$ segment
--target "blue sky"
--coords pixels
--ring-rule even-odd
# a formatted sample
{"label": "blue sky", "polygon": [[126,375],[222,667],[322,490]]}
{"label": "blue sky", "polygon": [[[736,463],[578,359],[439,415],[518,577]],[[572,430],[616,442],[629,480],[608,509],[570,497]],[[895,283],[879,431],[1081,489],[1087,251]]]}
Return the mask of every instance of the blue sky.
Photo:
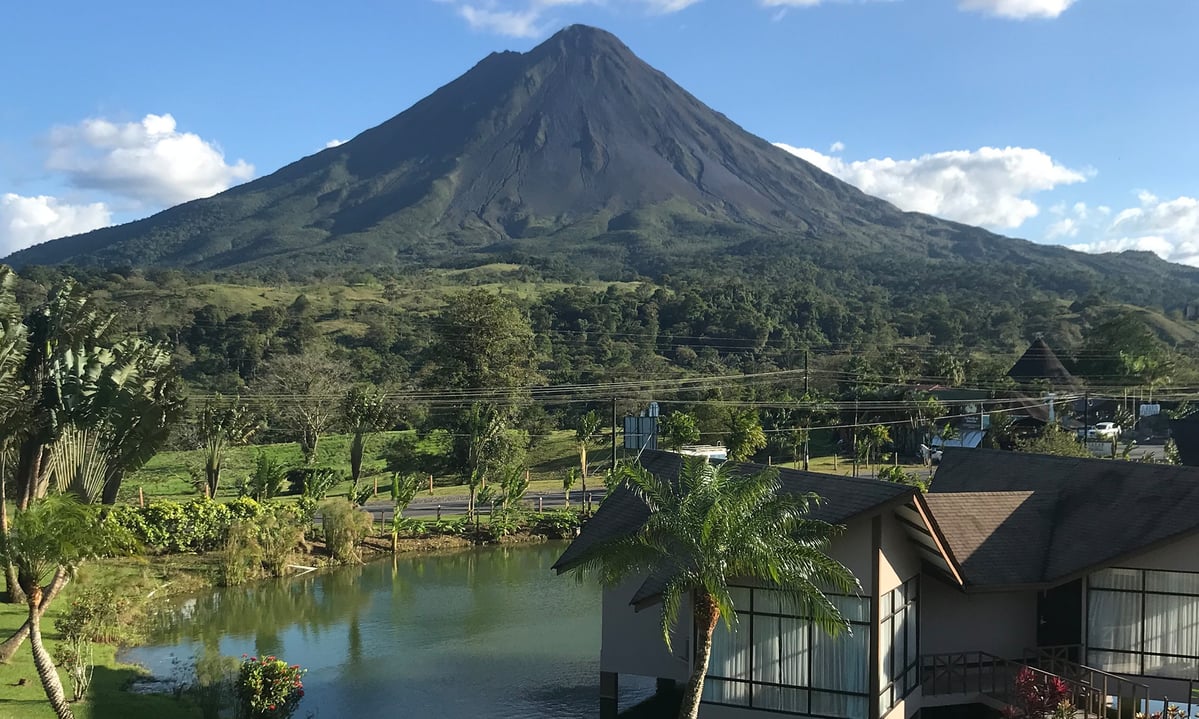
{"label": "blue sky", "polygon": [[494,50],[527,50],[567,23],[602,26],[708,104],[755,133],[900,206],[988,227],[1004,234],[1098,250],[1149,249],[1175,261],[1199,265],[1199,28],[1199,3],[1187,0],[409,0],[329,3],[294,1],[166,3],[20,3],[6,9],[0,32],[0,63],[7,69],[0,111],[0,255],[36,242],[142,216],[265,174],[396,115]]}

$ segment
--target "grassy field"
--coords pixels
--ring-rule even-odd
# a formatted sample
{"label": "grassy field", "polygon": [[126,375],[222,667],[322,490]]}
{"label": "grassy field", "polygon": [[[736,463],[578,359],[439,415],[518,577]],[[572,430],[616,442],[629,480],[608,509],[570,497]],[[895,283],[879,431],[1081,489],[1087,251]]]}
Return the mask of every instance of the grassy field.
{"label": "grassy field", "polygon": [[[203,467],[201,453],[197,451],[160,452],[141,470],[128,476],[123,483],[121,496],[124,501],[137,502],[140,490],[146,501],[157,499],[185,499],[198,496],[192,476]],[[569,468],[577,466],[578,458],[573,431],[562,430],[540,439],[529,451],[527,461],[531,481],[530,492],[561,490],[562,479]],[[302,456],[296,442],[231,448],[226,458],[218,498],[237,497],[239,483],[253,471],[259,451],[286,467],[302,466]],[[407,432],[393,432],[376,435],[368,444],[363,466],[363,481],[373,484],[377,481],[381,492],[386,496],[391,479],[379,454],[388,441]],[[333,468],[349,476],[349,435],[333,435],[322,439],[318,447],[318,466]],[[437,476],[432,495],[424,488],[417,497],[442,496],[464,496],[468,490],[452,476]],[[351,486],[348,479],[335,487],[330,496],[347,496]],[[604,449],[592,448],[591,464],[609,455]]]}
{"label": "grassy field", "polygon": [[[209,585],[208,570],[202,559],[193,557],[172,558],[169,566],[159,559],[152,563],[140,558],[120,558],[84,566],[77,577],[52,604],[43,623],[43,637],[51,652],[58,639],[54,623],[75,595],[86,588],[117,585],[130,596],[144,597],[169,591],[185,592]],[[126,692],[124,687],[143,674],[138,667],[117,663],[115,646],[96,644],[94,658],[96,662],[92,685],[87,698],[72,708],[79,719],[160,719],[164,717],[183,719],[200,719],[201,715],[197,708],[168,696],[139,695]],[[53,719],[55,715],[50,708],[35,670],[27,641],[10,664],[0,664],[0,719]],[[0,635],[6,637],[21,626],[27,615],[24,605],[0,604]],[[64,688],[70,697],[70,683],[63,674]]]}

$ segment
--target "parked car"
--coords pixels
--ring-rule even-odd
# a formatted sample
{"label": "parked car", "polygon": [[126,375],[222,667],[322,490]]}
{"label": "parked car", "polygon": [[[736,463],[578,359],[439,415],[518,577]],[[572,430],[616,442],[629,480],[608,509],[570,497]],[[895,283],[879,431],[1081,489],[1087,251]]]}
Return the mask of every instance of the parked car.
{"label": "parked car", "polygon": [[[1089,440],[1117,440],[1122,432],[1122,428],[1114,422],[1108,421],[1098,422],[1085,430],[1085,438]],[[1083,430],[1079,430],[1080,439],[1083,435]]]}

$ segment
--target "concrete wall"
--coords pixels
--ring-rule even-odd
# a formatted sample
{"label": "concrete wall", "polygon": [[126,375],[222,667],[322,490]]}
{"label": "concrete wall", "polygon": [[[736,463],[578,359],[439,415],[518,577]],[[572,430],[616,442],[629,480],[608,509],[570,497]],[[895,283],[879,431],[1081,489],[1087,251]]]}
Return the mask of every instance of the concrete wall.
{"label": "concrete wall", "polygon": [[854,573],[861,584],[863,595],[873,595],[873,571],[871,537],[871,517],[859,517],[845,525],[845,529],[831,541],[828,551],[829,556],[839,561]]}
{"label": "concrete wall", "polygon": [[936,578],[927,575],[922,579],[920,608],[921,654],[931,654],[970,651],[983,651],[1006,658],[1020,659],[1025,649],[1036,646],[1037,614],[1037,593],[1033,591],[966,594]]}
{"label": "concrete wall", "polygon": [[602,600],[601,655],[600,659],[601,671],[680,680],[688,679],[690,670],[691,636],[692,616],[689,600],[680,609],[678,629],[672,639],[673,653],[666,648],[660,628],[660,605],[649,606],[638,612],[628,603],[644,580],[639,578],[612,589],[604,589]]}
{"label": "concrete wall", "polygon": [[891,512],[883,515],[880,563],[880,577],[878,591],[873,595],[878,597],[893,590],[908,580],[919,575],[921,570],[921,561],[918,552],[912,545],[904,525]]}

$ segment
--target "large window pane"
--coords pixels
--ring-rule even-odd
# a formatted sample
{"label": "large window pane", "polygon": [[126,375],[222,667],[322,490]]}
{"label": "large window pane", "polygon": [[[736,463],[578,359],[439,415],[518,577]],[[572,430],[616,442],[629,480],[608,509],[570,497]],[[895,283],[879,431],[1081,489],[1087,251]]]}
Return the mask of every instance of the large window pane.
{"label": "large window pane", "polygon": [[1142,587],[1141,578],[1142,570],[1113,568],[1101,570],[1091,575],[1089,581],[1090,587],[1095,588],[1122,589],[1140,591]]}
{"label": "large window pane", "polygon": [[830,717],[843,717],[847,719],[863,719],[867,716],[868,706],[866,697],[860,697],[823,692],[813,691],[811,714]]}
{"label": "large window pane", "polygon": [[795,713],[808,714],[808,696],[809,692],[805,689],[785,688],[784,687],[760,686],[754,686],[753,707]]}
{"label": "large window pane", "polygon": [[1178,572],[1146,571],[1145,590],[1151,592],[1164,592],[1194,595],[1199,595],[1199,574]]}
{"label": "large window pane", "polygon": [[867,651],[869,632],[868,628],[855,626],[853,632],[843,631],[834,638],[821,631],[815,631],[813,638],[812,685],[815,688],[864,693],[869,690],[867,675],[868,669]]}
{"label": "large window pane", "polygon": [[780,670],[780,622],[779,617],[756,615],[753,618],[753,660],[752,679],[758,682],[781,683]]}
{"label": "large window pane", "polygon": [[1125,653],[1102,651],[1088,651],[1087,665],[1107,672],[1125,674],[1141,674],[1140,659],[1139,655]]}
{"label": "large window pane", "polygon": [[870,622],[870,604],[868,599],[858,597],[836,596],[829,597],[832,602],[838,609],[846,620],[860,622]]}
{"label": "large window pane", "polygon": [[1099,649],[1136,651],[1140,649],[1141,594],[1095,590],[1090,592],[1089,599],[1090,607],[1088,613],[1088,645]]}
{"label": "large window pane", "polygon": [[749,679],[750,635],[750,616],[741,616],[736,629],[730,630],[726,628],[723,622],[717,626],[713,636],[713,644],[709,666],[709,676],[739,679]]}
{"label": "large window pane", "polygon": [[805,687],[810,685],[808,673],[810,649],[808,645],[808,624],[805,620],[794,618],[783,618],[780,622],[780,684],[796,687]]}
{"label": "large window pane", "polygon": [[703,690],[700,695],[702,701],[745,706],[749,705],[749,683],[729,681],[710,677],[705,679]]}
{"label": "large window pane", "polygon": [[1147,594],[1145,598],[1144,637],[1144,651],[1157,654],[1169,654],[1189,656],[1199,656],[1199,597]]}

